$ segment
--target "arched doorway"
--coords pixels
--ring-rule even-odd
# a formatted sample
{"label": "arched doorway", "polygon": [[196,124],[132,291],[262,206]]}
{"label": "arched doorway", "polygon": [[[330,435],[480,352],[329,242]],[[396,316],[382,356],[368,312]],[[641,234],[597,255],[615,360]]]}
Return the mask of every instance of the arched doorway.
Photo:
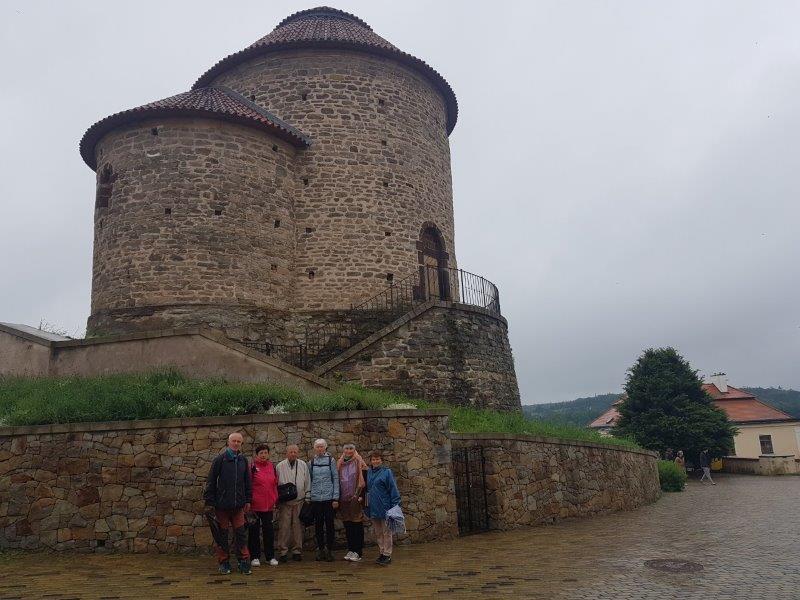
{"label": "arched doorway", "polygon": [[449,256],[445,250],[445,245],[443,237],[437,226],[432,223],[425,223],[422,227],[419,240],[417,244],[420,275],[420,294],[425,299],[431,299],[450,300],[450,289],[448,271],[448,260]]}

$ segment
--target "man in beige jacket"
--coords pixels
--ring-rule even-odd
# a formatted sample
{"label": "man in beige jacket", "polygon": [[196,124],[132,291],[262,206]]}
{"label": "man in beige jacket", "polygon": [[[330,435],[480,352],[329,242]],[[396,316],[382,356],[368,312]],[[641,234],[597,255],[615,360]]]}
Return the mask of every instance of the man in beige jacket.
{"label": "man in beige jacket", "polygon": [[288,561],[290,550],[294,561],[302,561],[302,550],[304,527],[299,518],[300,511],[304,502],[309,501],[310,489],[310,476],[307,464],[299,458],[299,446],[292,444],[287,447],[285,459],[278,463],[276,468],[279,486],[288,483],[293,483],[297,489],[297,495],[296,499],[278,505],[278,533],[276,543],[276,549],[279,561],[284,563]]}

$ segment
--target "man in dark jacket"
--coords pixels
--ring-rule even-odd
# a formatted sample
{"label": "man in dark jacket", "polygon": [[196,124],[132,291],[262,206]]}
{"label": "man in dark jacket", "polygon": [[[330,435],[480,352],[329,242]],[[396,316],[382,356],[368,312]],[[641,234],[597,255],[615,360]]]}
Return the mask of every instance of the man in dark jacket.
{"label": "man in dark jacket", "polygon": [[250,575],[251,571],[247,541],[246,514],[249,510],[252,497],[252,483],[247,460],[241,452],[243,437],[240,433],[234,432],[229,435],[226,449],[213,460],[204,493],[204,499],[208,512],[212,512],[220,527],[215,546],[215,553],[218,560],[220,573],[227,574],[231,573],[229,542],[229,528],[234,529],[234,540],[240,572]]}

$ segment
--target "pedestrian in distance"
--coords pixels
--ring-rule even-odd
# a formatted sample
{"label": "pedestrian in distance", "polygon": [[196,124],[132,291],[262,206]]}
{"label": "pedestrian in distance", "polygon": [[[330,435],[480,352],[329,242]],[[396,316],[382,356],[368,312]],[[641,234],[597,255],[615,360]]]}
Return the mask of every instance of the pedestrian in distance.
{"label": "pedestrian in distance", "polygon": [[685,460],[683,450],[678,450],[677,454],[674,460],[674,462],[682,472],[686,472]]}
{"label": "pedestrian in distance", "polygon": [[282,491],[287,499],[281,500],[278,506],[278,523],[277,546],[278,560],[284,563],[288,561],[290,553],[293,561],[302,561],[302,550],[304,526],[300,520],[300,512],[304,504],[310,500],[310,476],[308,466],[305,461],[299,459],[299,446],[292,444],[286,448],[286,458],[277,464],[277,470],[279,495]]}
{"label": "pedestrian in distance", "polygon": [[383,456],[381,452],[376,450],[371,453],[367,481],[367,512],[371,521],[379,553],[376,563],[385,567],[391,563],[392,549],[392,532],[386,520],[386,514],[388,510],[400,504],[400,496],[393,473],[389,468],[383,465]]}
{"label": "pedestrian in distance", "polygon": [[314,444],[314,455],[309,464],[311,484],[310,499],[314,518],[316,546],[317,544],[316,560],[333,562],[334,528],[334,518],[340,496],[339,483],[339,477],[333,457],[327,451],[328,445],[325,439],[317,439]]}
{"label": "pedestrian in distance", "polygon": [[706,478],[710,481],[713,486],[715,483],[711,477],[709,450],[705,448],[700,454],[699,461],[699,465],[701,468],[703,473],[700,482],[704,481]]}
{"label": "pedestrian in distance", "polygon": [[266,562],[274,567],[279,564],[275,557],[275,545],[273,520],[274,512],[278,497],[278,480],[276,470],[269,458],[270,452],[269,446],[264,443],[256,447],[256,454],[250,468],[252,483],[252,499],[251,508],[255,516],[254,524],[249,528],[249,540],[248,544],[251,560],[251,565],[255,567],[260,566],[260,559],[263,550]]}
{"label": "pedestrian in distance", "polygon": [[342,455],[337,462],[337,467],[340,483],[340,493],[339,516],[343,523],[345,530],[348,551],[344,558],[349,561],[360,562],[363,556],[364,538],[364,527],[363,494],[366,487],[366,477],[368,468],[364,460],[358,453],[354,444],[349,443],[344,445]]}
{"label": "pedestrian in distance", "polygon": [[242,453],[243,435],[235,431],[228,436],[227,448],[212,461],[204,492],[204,500],[207,512],[212,512],[220,527],[218,539],[214,547],[220,574],[231,574],[230,556],[229,529],[233,529],[234,546],[237,555],[239,571],[246,575],[251,574],[250,556],[247,541],[246,513],[250,511],[252,496],[252,484],[250,470],[246,459]]}
{"label": "pedestrian in distance", "polygon": [[672,449],[673,448],[667,448],[664,454],[664,460],[669,461],[673,461],[675,457],[674,453]]}

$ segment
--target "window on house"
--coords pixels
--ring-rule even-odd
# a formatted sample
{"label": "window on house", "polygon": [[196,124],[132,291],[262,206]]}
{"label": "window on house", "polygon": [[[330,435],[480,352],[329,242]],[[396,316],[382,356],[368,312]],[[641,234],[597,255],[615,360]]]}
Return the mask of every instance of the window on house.
{"label": "window on house", "polygon": [[761,450],[762,455],[770,454],[774,454],[773,446],[772,441],[771,435],[760,435],[759,439]]}

